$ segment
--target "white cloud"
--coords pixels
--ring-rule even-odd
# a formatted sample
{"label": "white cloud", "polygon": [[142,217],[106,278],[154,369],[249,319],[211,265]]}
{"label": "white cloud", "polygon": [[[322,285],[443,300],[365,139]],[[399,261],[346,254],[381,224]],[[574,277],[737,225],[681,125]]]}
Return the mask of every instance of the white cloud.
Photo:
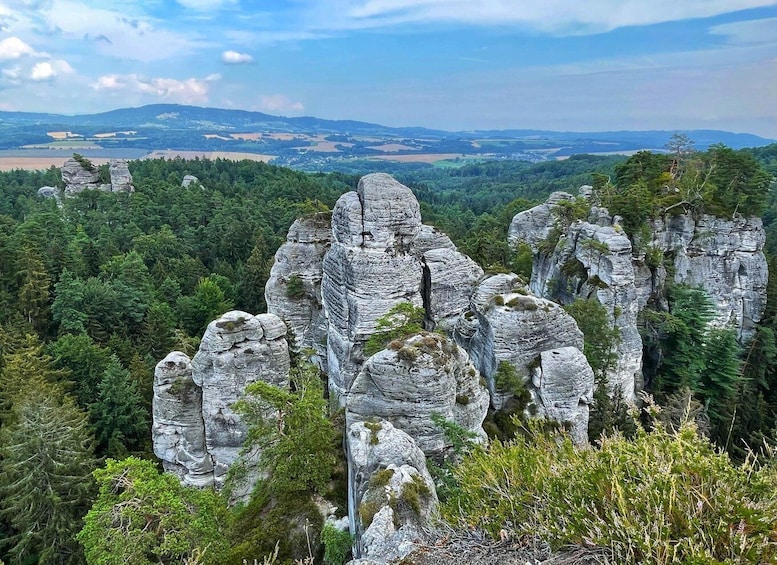
{"label": "white cloud", "polygon": [[5,60],[13,60],[21,58],[25,56],[34,56],[38,54],[31,46],[17,37],[9,37],[0,41],[0,61]]}
{"label": "white cloud", "polygon": [[272,94],[274,95],[262,96],[260,99],[260,108],[265,111],[270,112],[287,112],[298,113],[304,111],[304,105],[298,101],[293,101],[283,94]]}
{"label": "white cloud", "polygon": [[2,78],[6,81],[12,85],[17,85],[21,83],[22,68],[18,66],[7,68],[2,68]]}
{"label": "white cloud", "polygon": [[101,76],[90,85],[94,90],[138,94],[157,99],[164,99],[187,104],[198,104],[207,103],[211,83],[221,79],[220,74],[209,75],[203,79],[191,78],[182,80],[161,77],[157,78],[147,78],[134,73],[125,75],[113,74]]}
{"label": "white cloud", "polygon": [[718,25],[710,28],[710,33],[725,36],[729,43],[736,44],[746,44],[777,43],[777,17],[754,20],[750,20]]}
{"label": "white cloud", "polygon": [[52,60],[39,62],[34,65],[30,73],[30,79],[34,81],[42,81],[51,80],[61,75],[71,74],[75,73],[73,69],[65,60]]}
{"label": "white cloud", "polygon": [[209,11],[221,9],[223,6],[236,4],[236,0],[176,0],[178,4],[186,8],[198,11]]}
{"label": "white cloud", "polygon": [[747,9],[774,5],[774,0],[654,0],[650,2],[643,0],[590,0],[583,2],[576,0],[482,0],[475,2],[471,0],[336,0],[309,0],[308,25],[314,29],[350,29],[383,27],[407,24],[454,23],[469,25],[521,26],[556,34],[583,34],[603,32],[622,27],[645,25],[696,18],[703,18]]}
{"label": "white cloud", "polygon": [[222,52],[222,62],[229,64],[242,64],[249,63],[253,62],[253,57],[249,54],[245,53],[241,53],[231,50]]}

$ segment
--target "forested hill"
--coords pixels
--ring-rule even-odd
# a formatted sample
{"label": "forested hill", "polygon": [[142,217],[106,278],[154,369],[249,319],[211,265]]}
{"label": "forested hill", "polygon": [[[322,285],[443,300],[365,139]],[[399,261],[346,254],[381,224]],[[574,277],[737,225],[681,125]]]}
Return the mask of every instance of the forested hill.
{"label": "forested hill", "polygon": [[[230,309],[265,312],[264,289],[275,254],[295,217],[331,209],[340,195],[355,188],[359,177],[349,173],[306,173],[253,161],[159,159],[130,162],[135,193],[119,194],[88,190],[61,200],[39,198],[39,187],[63,185],[58,169],[36,172],[18,170],[0,173],[0,558],[7,563],[82,563],[84,558],[76,536],[97,494],[90,474],[108,458],[121,459],[131,455],[154,462],[149,433],[154,365],[172,349],[194,354],[207,323]],[[526,270],[526,258],[507,245],[507,229],[513,216],[561,189],[574,193],[581,184],[625,183],[614,203],[641,215],[661,187],[662,170],[651,170],[652,165],[668,166],[672,157],[650,158],[643,153],[633,158],[580,156],[544,163],[497,161],[444,169],[412,166],[389,169],[419,197],[423,220],[444,230],[459,248],[490,272]],[[758,351],[765,357],[758,379],[759,405],[765,409],[737,432],[752,438],[768,437],[777,421],[777,347],[774,343],[776,284],[771,284],[765,326],[772,341]],[[206,539],[223,549],[230,520],[225,509],[205,494],[190,504],[213,511],[218,528],[203,518],[192,525],[204,537],[175,541],[187,547]],[[766,178],[751,156],[774,175],[777,164],[777,145],[746,151],[724,150],[725,162],[745,174]],[[773,190],[752,195],[749,212],[763,211],[771,253],[777,252],[777,199]],[[732,197],[722,187],[711,203],[729,214]],[[52,480],[68,501],[47,497],[39,486]],[[174,505],[179,526],[188,526],[185,511]],[[200,182],[181,187],[184,175],[195,175]],[[148,480],[161,490],[174,487]],[[254,526],[267,516],[253,514]],[[751,187],[748,178],[735,186]],[[214,548],[205,559],[216,559]]]}

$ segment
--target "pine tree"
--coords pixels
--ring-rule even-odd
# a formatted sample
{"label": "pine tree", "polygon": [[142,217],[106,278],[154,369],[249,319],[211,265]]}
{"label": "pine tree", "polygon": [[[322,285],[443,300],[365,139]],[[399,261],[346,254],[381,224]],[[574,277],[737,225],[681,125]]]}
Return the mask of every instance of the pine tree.
{"label": "pine tree", "polygon": [[81,527],[81,519],[88,509],[93,491],[92,472],[97,464],[93,454],[93,442],[86,414],[78,409],[73,399],[55,388],[44,386],[28,390],[22,399],[14,403],[12,423],[0,429],[0,516],[12,529],[12,534],[3,541],[13,562],[20,563],[28,559],[35,559],[39,563],[64,564],[79,563],[83,561],[80,547],[74,537]]}
{"label": "pine tree", "polygon": [[147,416],[135,383],[131,378],[129,372],[121,364],[118,358],[114,355],[108,364],[98,388],[98,400],[89,407],[97,440],[98,453],[113,457],[122,457],[127,455],[129,451],[136,449],[141,445],[144,437],[149,434]]}

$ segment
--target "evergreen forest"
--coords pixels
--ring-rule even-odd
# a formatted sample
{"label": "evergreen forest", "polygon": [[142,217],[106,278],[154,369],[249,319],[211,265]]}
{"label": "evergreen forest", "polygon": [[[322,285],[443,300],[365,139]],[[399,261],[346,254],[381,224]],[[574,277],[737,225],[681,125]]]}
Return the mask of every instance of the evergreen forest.
{"label": "evergreen forest", "polygon": [[[36,195],[41,186],[63,186],[59,170],[0,172],[0,561],[9,564],[210,563],[295,562],[343,564],[351,541],[319,525],[314,540],[294,528],[295,519],[312,514],[298,493],[313,493],[343,501],[342,414],[329,414],[320,375],[302,359],[294,359],[292,392],[276,393],[258,387],[250,392],[290,414],[263,462],[268,475],[245,506],[229,507],[222,493],[183,487],[174,476],[163,474],[151,446],[153,368],[170,350],[194,355],[208,323],[230,309],[265,313],[264,289],[275,254],[295,218],[331,209],[340,195],[354,189],[369,164],[355,164],[345,172],[307,173],[253,161],[158,159],[129,162],[136,192],[127,195],[88,190],[59,201]],[[709,330],[713,307],[701,289],[676,285],[641,321],[646,360],[643,405],[635,409],[607,396],[603,381],[615,338],[594,304],[581,302],[567,307],[586,337],[585,353],[599,382],[589,426],[592,448],[583,455],[556,430],[543,428],[518,409],[488,430],[495,439],[489,448],[473,447],[460,438],[458,465],[436,468],[443,519],[455,529],[478,527],[498,541],[506,528],[515,538],[541,536],[554,548],[591,545],[608,549],[622,563],[764,563],[777,561],[777,469],[771,446],[777,445],[777,276],[769,281],[766,311],[750,342],[738,343],[732,330]],[[591,185],[603,205],[623,218],[623,227],[636,245],[650,218],[678,213],[762,217],[767,236],[765,252],[772,274],[777,272],[777,145],[738,151],[719,145],[697,153],[688,139],[676,138],[667,153],[640,152],[630,157],[579,155],[553,162],[490,161],[451,167],[387,164],[383,169],[414,190],[425,223],[438,227],[487,272],[531,273],[531,256],[508,245],[506,232],[514,215],[544,201],[551,192]],[[259,442],[274,432],[252,417],[250,402],[243,408]],[[641,480],[671,469],[660,489],[646,490]],[[315,454],[302,477],[294,454]],[[666,524],[651,520],[669,504]],[[195,175],[200,182],[181,187],[184,175]]]}

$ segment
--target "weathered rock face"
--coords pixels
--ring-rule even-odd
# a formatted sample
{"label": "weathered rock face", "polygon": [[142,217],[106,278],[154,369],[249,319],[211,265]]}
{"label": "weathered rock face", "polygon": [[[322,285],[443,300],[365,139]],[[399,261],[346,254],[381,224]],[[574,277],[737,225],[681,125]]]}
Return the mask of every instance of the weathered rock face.
{"label": "weathered rock face", "polygon": [[593,401],[594,374],[583,353],[577,347],[564,347],[541,352],[539,365],[531,369],[532,393],[538,416],[551,420],[568,423],[571,439],[578,444],[585,444],[588,439],[589,404]]}
{"label": "weathered rock face", "polygon": [[452,330],[461,311],[467,308],[472,293],[484,274],[480,266],[467,256],[453,249],[447,248],[436,248],[425,252],[422,257],[424,280],[424,296],[427,315],[435,327],[447,331]]}
{"label": "weathered rock face", "polygon": [[205,446],[205,432],[202,414],[202,389],[193,382],[191,361],[188,356],[180,352],[172,352],[157,364],[154,375],[153,422],[152,429],[154,452],[163,462],[164,469],[177,475],[186,484],[199,487],[207,486],[213,483],[213,461]]}
{"label": "weathered rock face", "polygon": [[438,502],[434,484],[428,471],[424,454],[411,437],[385,420],[368,423],[354,423],[348,429],[346,439],[349,456],[349,513],[352,521],[351,530],[356,536],[356,556],[382,562],[403,558],[416,547],[416,542],[422,538],[422,527],[427,524],[437,508]]}
{"label": "weathered rock face", "polygon": [[121,192],[130,193],[134,192],[131,175],[126,160],[111,160],[109,163],[110,183],[101,183],[98,167],[87,168],[77,160],[72,158],[67,160],[61,169],[62,177],[65,187],[65,196],[71,196],[86,190],[99,190],[107,192]]}
{"label": "weathered rock face", "polygon": [[[613,218],[605,208],[593,207],[587,222],[577,221],[566,227],[560,224],[552,211],[559,201],[572,199],[571,194],[554,193],[547,203],[516,215],[510,226],[509,241],[514,245],[522,241],[530,245],[535,255],[530,289],[536,293],[568,304],[578,297],[597,299],[607,310],[612,325],[620,330],[621,339],[617,346],[617,366],[607,375],[611,389],[619,389],[627,399],[632,399],[641,381],[642,344],[637,328],[637,314],[649,303],[665,305],[663,290],[669,276],[673,282],[703,287],[713,301],[717,315],[714,323],[720,327],[734,323],[741,341],[749,338],[763,313],[768,272],[763,250],[765,236],[760,219],[754,218],[728,220],[705,215],[697,219],[684,215],[655,220],[649,241],[640,242],[641,253],[635,253],[628,237],[623,233],[617,217]],[[554,232],[560,236],[555,245],[547,239]],[[664,264],[672,264],[674,275],[668,275]]]}
{"label": "weathered rock face", "polygon": [[48,186],[44,186],[39,188],[37,193],[39,197],[46,198],[56,198],[58,201],[60,198],[60,190],[56,187]]}
{"label": "weathered rock face", "polygon": [[410,190],[385,174],[373,174],[361,178],[356,192],[345,193],[336,203],[332,218],[333,242],[323,261],[322,297],[328,318],[327,361],[332,392],[340,399],[348,391],[363,361],[362,346],[375,329],[377,319],[387,314],[392,307],[401,302],[408,302],[422,307],[422,271],[419,259],[410,253],[410,244],[420,229],[420,213],[418,203]]}
{"label": "weathered rock face", "polygon": [[132,176],[129,170],[127,161],[122,159],[117,160],[111,160],[109,164],[109,170],[111,182],[111,192],[118,193],[118,192],[131,193],[136,190],[132,184]]}
{"label": "weathered rock face", "polygon": [[368,359],[351,387],[346,406],[346,420],[348,424],[375,419],[386,420],[409,435],[427,456],[440,457],[452,448],[442,429],[432,422],[432,415],[437,414],[471,432],[483,442],[486,438],[482,426],[489,404],[489,393],[480,383],[480,375],[465,352],[451,340],[437,334],[425,333],[394,342]]}
{"label": "weathered rock face", "polygon": [[192,175],[185,175],[182,180],[181,186],[186,189],[190,184],[194,183],[198,183],[200,182],[198,178],[196,176]]}
{"label": "weathered rock face", "polygon": [[331,244],[331,214],[320,213],[312,216],[296,220],[289,229],[286,242],[278,249],[265,290],[265,297],[269,311],[274,313],[286,322],[294,333],[295,348],[314,348],[323,364],[326,358],[326,318],[322,311],[321,281],[323,276],[323,258]]}
{"label": "weathered rock face", "polygon": [[62,178],[65,185],[65,195],[68,196],[76,194],[84,190],[93,190],[101,188],[99,173],[96,167],[90,170],[85,167],[75,159],[71,158],[66,161],[61,169]]}
{"label": "weathered rock face", "polygon": [[749,339],[752,335],[756,324],[761,318],[766,304],[766,287],[768,280],[768,266],[762,250],[766,241],[761,218],[745,218],[727,219],[703,215],[696,220],[684,215],[656,220],[653,224],[653,238],[651,245],[664,253],[673,262],[675,282],[704,288],[715,306],[716,312],[715,326],[722,327],[734,324],[742,341]]}
{"label": "weathered rock face", "polygon": [[[642,343],[637,328],[637,317],[639,310],[638,293],[635,284],[635,272],[632,263],[632,247],[629,238],[617,227],[578,221],[571,224],[560,236],[557,244],[548,252],[548,246],[536,237],[534,220],[540,216],[533,209],[517,214],[510,225],[509,238],[511,245],[523,240],[532,247],[535,257],[530,286],[534,293],[569,304],[578,297],[595,299],[604,306],[612,325],[619,329],[621,338],[616,346],[617,354],[616,366],[607,375],[610,389],[621,391],[625,399],[634,400],[635,384],[641,370]],[[555,204],[538,206],[552,228],[557,222],[552,213],[544,213]],[[592,214],[601,222],[607,221],[600,208]]]}
{"label": "weathered rock face", "polygon": [[[573,438],[585,438],[588,420],[588,405],[592,400],[593,374],[586,361],[587,370],[579,372],[573,384],[566,381],[570,376],[559,372],[546,373],[544,386],[540,387],[531,379],[545,352],[566,348],[580,352],[583,347],[583,337],[574,320],[557,304],[548,300],[532,296],[520,277],[512,274],[499,274],[484,280],[473,294],[470,308],[459,317],[454,336],[457,342],[468,351],[475,365],[486,379],[494,408],[501,409],[512,395],[509,391],[501,390],[495,378],[500,362],[506,362],[513,366],[535,397],[537,406],[553,406],[563,404],[571,409],[558,410],[558,414],[564,413],[564,420],[574,423]],[[547,384],[553,378],[560,378],[562,382]],[[556,394],[568,390],[570,396]],[[544,411],[549,417],[553,411]]]}
{"label": "weathered rock face", "polygon": [[260,380],[283,388],[288,387],[289,357],[285,336],[286,327],[278,317],[270,314],[253,315],[233,310],[209,324],[197,353],[191,361],[183,354],[174,353],[158,364],[155,374],[155,385],[153,438],[155,453],[163,460],[165,467],[183,477],[185,482],[201,486],[211,484],[221,485],[231,464],[237,459],[246,435],[246,428],[241,419],[232,409],[232,405],[243,396],[247,385]]}

